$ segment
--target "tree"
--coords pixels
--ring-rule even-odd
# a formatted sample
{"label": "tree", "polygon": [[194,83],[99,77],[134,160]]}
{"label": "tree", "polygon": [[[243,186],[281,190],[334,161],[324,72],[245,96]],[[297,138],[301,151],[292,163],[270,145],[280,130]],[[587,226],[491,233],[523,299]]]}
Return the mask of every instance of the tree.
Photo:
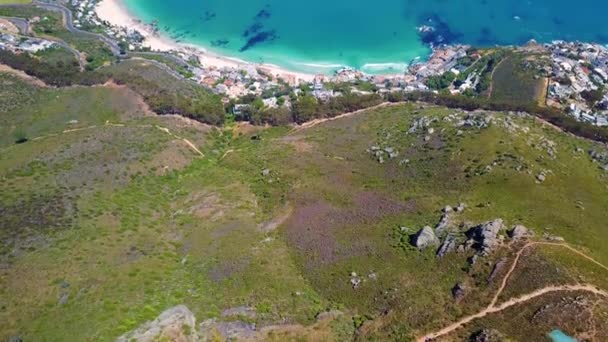
{"label": "tree", "polygon": [[437,75],[431,76],[427,79],[426,85],[431,89],[438,90],[444,89],[449,87],[456,78],[456,76],[452,71],[447,71],[441,75]]}
{"label": "tree", "polygon": [[295,122],[299,123],[303,123],[311,120],[317,118],[317,114],[318,104],[316,98],[310,95],[303,95],[298,98],[296,102],[294,102],[292,106],[293,112],[293,117]]}

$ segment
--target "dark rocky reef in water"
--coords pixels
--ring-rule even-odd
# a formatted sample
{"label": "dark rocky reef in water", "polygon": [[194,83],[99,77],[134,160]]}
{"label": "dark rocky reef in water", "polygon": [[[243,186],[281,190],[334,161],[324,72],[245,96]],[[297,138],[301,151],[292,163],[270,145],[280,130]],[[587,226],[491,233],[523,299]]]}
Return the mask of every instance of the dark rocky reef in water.
{"label": "dark rocky reef in water", "polygon": [[437,13],[426,13],[420,17],[419,22],[420,26],[426,26],[432,28],[425,30],[419,30],[420,37],[423,43],[432,46],[445,44],[450,45],[462,38],[462,34],[453,30]]}
{"label": "dark rocky reef in water", "polygon": [[246,51],[259,44],[267,42],[271,42],[277,39],[278,39],[278,35],[277,35],[275,30],[271,30],[267,31],[264,31],[260,32],[253,36],[249,38],[245,45],[238,50],[242,52]]}
{"label": "dark rocky reef in water", "polygon": [[271,6],[267,5],[262,9],[255,15],[253,19],[253,23],[247,27],[247,29],[243,32],[242,37],[247,39],[247,42],[238,50],[242,52],[246,51],[261,43],[270,42],[279,38],[275,30],[269,30],[265,29],[263,21],[268,20],[271,16],[270,7]]}

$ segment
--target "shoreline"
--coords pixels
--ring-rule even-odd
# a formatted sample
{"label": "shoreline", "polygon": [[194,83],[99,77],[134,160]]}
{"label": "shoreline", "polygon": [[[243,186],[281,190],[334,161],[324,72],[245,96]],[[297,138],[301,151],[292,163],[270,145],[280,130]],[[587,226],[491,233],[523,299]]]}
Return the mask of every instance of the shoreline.
{"label": "shoreline", "polygon": [[[196,55],[205,67],[214,67],[220,69],[225,67],[237,69],[252,66],[264,72],[286,80],[291,79],[297,83],[314,81],[315,77],[320,74],[327,77],[332,75],[320,70],[314,72],[296,71],[270,63],[257,63],[215,53],[202,46],[190,43],[177,42],[160,32],[155,32],[153,28],[131,12],[121,0],[102,0],[95,6],[95,12],[99,19],[115,27],[129,28],[138,31],[145,38],[142,46],[149,47],[152,51],[165,52],[173,51],[180,52],[187,52]],[[395,77],[402,77],[406,72],[391,72],[379,74],[370,74],[361,70],[352,68],[348,66],[318,64],[324,68],[329,67],[339,67],[355,70],[365,75],[388,78]],[[410,63],[368,63],[364,65],[374,68],[384,65],[398,66],[407,68]],[[316,61],[294,63],[314,66]]]}
{"label": "shoreline", "polygon": [[263,63],[255,63],[213,53],[198,45],[175,42],[170,38],[160,33],[154,32],[152,28],[134,15],[129,10],[120,0],[101,0],[94,9],[99,18],[113,26],[130,28],[140,32],[145,39],[143,45],[150,48],[152,51],[167,52],[172,51],[194,53],[199,59],[202,65],[206,67],[220,69],[225,67],[238,69],[249,66],[253,66],[277,77],[287,79],[294,78],[298,84],[301,81],[310,82],[314,80],[316,74],[293,71],[273,64]]}

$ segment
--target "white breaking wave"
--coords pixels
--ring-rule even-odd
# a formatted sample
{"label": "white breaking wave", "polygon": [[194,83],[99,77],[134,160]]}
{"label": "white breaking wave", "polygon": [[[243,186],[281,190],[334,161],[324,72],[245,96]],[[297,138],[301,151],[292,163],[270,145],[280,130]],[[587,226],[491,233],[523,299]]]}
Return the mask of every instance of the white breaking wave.
{"label": "white breaking wave", "polygon": [[362,66],[362,70],[368,70],[372,71],[383,70],[393,70],[404,71],[408,68],[409,64],[405,63],[367,63]]}
{"label": "white breaking wave", "polygon": [[312,63],[294,63],[297,65],[311,67],[316,68],[333,69],[338,68],[342,68],[346,66],[339,64],[332,64]]}

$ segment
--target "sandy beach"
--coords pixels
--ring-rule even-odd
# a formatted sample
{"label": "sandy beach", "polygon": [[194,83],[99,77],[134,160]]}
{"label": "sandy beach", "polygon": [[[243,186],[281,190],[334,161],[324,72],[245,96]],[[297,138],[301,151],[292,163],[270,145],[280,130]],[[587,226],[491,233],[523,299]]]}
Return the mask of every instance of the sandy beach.
{"label": "sandy beach", "polygon": [[238,68],[247,65],[254,65],[276,76],[286,78],[294,78],[298,81],[310,81],[314,79],[314,75],[286,70],[275,65],[250,63],[238,59],[218,55],[210,52],[201,47],[188,44],[178,43],[163,35],[153,32],[152,28],[141,21],[131,14],[126,7],[122,4],[121,0],[103,0],[96,6],[96,14],[100,19],[109,23],[114,26],[133,28],[141,33],[145,38],[144,46],[148,47],[154,51],[184,51],[193,52],[199,57],[201,64],[207,67],[212,67],[221,68],[225,67]]}

